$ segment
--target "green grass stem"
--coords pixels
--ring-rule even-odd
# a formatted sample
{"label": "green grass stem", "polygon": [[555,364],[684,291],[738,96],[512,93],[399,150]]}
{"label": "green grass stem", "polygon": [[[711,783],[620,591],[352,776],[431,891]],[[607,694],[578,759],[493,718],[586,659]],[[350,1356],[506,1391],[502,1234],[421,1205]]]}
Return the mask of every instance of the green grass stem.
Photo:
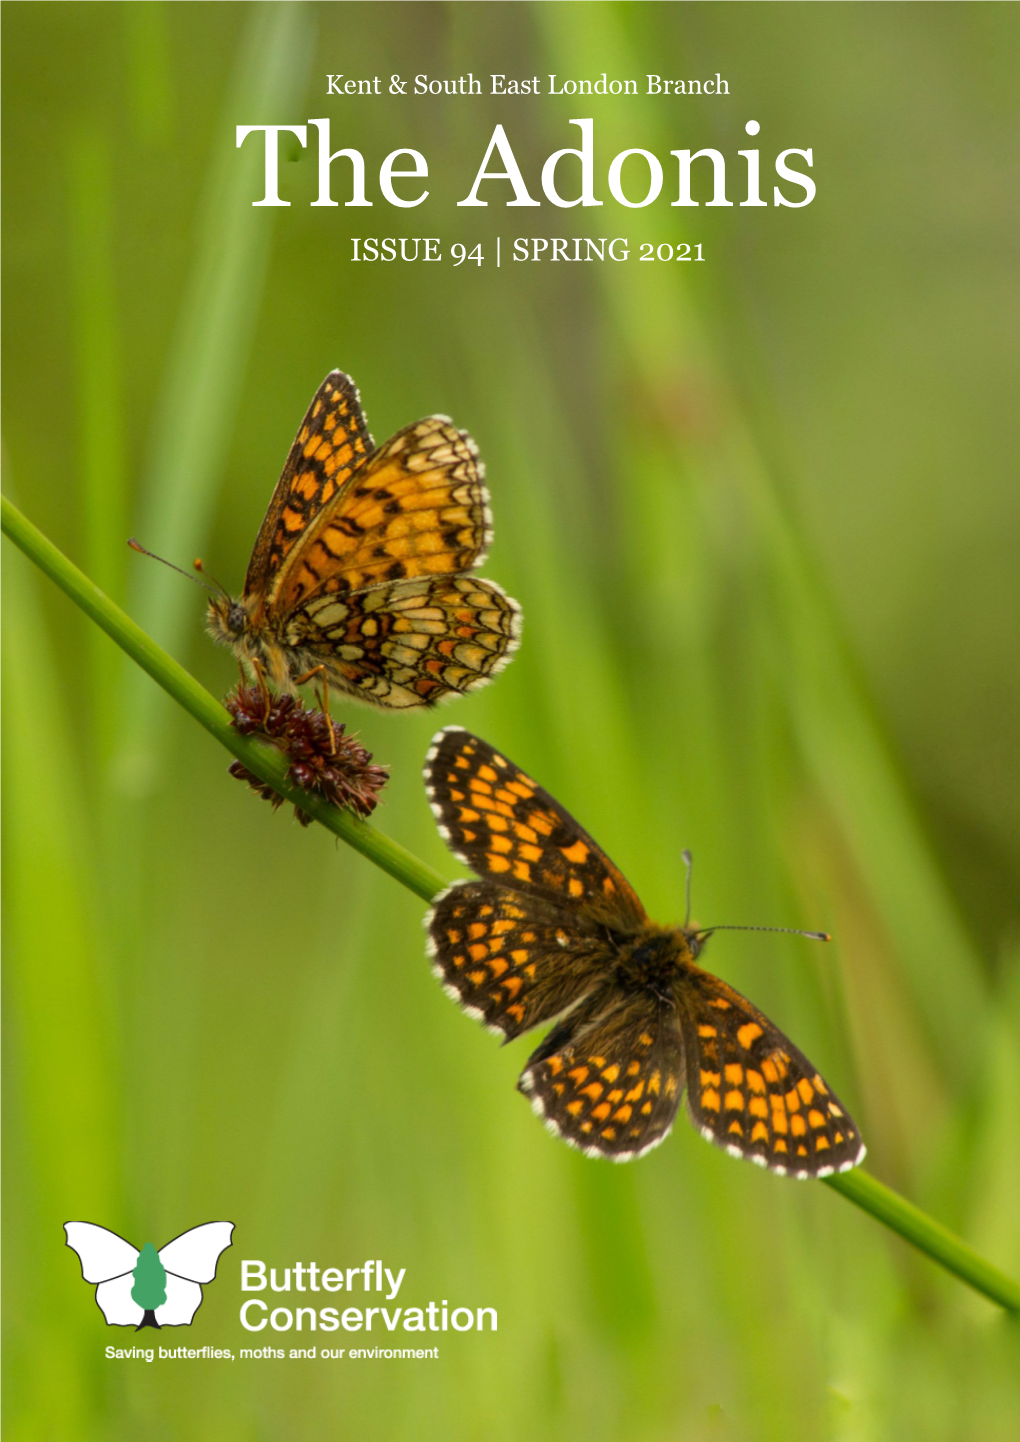
{"label": "green grass stem", "polygon": [[283,796],[428,902],[447,884],[442,877],[389,838],[354,815],[292,785],[287,779],[288,765],[277,747],[240,735],[225,708],[21,514],[6,497],[2,497],[2,531],[144,670],[246,767]]}
{"label": "green grass stem", "polygon": [[857,1167],[852,1171],[825,1178],[827,1185],[886,1225],[955,1275],[1009,1311],[1020,1312],[1020,1285],[984,1259],[955,1234],[870,1174]]}
{"label": "green grass stem", "polygon": [[[271,252],[273,229],[272,213],[252,208],[249,198],[261,175],[257,146],[237,152],[233,140],[234,119],[246,114],[285,118],[299,102],[314,45],[313,13],[305,5],[272,3],[248,10],[236,67],[225,95],[219,133],[230,139],[215,146],[199,212],[193,260],[159,392],[135,525],[146,546],[175,561],[203,551],[212,519]],[[163,720],[156,693],[135,683],[129,672],[117,775],[133,796],[144,796],[149,777],[157,771]],[[176,649],[186,622],[188,599],[162,567],[139,568],[129,591],[132,607],[145,629]]]}
{"label": "green grass stem", "polygon": [[[141,667],[249,770],[427,902],[447,884],[442,877],[376,828],[287,782],[287,764],[277,748],[240,735],[225,708],[59,551],[5,496],[0,501],[0,529]],[[828,1185],[983,1295],[1009,1311],[1020,1312],[1020,1285],[988,1262],[946,1228],[872,1176],[858,1169],[826,1179]]]}

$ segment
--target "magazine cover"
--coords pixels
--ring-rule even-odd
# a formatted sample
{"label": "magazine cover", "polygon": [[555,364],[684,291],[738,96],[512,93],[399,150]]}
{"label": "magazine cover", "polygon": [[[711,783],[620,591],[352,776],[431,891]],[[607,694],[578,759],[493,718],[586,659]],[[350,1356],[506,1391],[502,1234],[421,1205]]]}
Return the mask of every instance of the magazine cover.
{"label": "magazine cover", "polygon": [[1020,569],[1017,237],[1020,11],[1011,4],[449,3],[8,3],[4,23],[5,1366],[6,1435],[21,1439],[712,1442],[1006,1442],[1020,1417]]}

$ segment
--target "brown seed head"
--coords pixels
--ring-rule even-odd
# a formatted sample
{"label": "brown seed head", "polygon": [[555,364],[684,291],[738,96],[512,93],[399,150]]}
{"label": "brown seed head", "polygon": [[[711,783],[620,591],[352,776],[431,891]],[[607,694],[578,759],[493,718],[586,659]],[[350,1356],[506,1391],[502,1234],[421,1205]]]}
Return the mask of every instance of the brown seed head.
{"label": "brown seed head", "polygon": [[[322,711],[305,708],[297,696],[268,693],[258,686],[241,684],[225,698],[225,704],[240,734],[260,736],[276,745],[291,760],[287,779],[305,790],[320,795],[336,806],[367,817],[377,805],[378,793],[388,780],[387,768],[372,764],[372,754]],[[229,768],[231,775],[248,783],[256,793],[278,807],[284,798],[236,760]],[[301,824],[309,825],[311,818],[298,807],[294,808]]]}

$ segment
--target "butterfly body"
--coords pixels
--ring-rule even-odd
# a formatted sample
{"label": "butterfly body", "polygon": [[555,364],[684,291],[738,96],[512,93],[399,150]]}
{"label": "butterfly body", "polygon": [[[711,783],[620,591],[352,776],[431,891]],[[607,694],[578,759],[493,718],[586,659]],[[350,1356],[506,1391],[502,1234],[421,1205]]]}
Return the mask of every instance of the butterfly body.
{"label": "butterfly body", "polygon": [[481,878],[454,884],[437,898],[426,920],[434,971],[452,998],[469,1014],[508,1041],[545,1022],[553,1026],[526,1064],[518,1084],[553,1133],[589,1155],[626,1162],[664,1141],[685,1092],[690,1116],[703,1135],[732,1154],[793,1177],[822,1176],[857,1165],[865,1151],[854,1123],[812,1064],[757,1007],[696,963],[707,936],[687,926],[669,928],[650,921],[629,883],[587,833],[547,792],[487,743],[456,727],[437,735],[426,762],[426,787],[439,827],[455,854]]}
{"label": "butterfly body", "polygon": [[614,967],[614,984],[627,993],[643,993],[658,998],[666,1005],[675,1005],[674,988],[689,969],[699,946],[696,935],[681,928],[650,927],[627,938],[619,947],[619,958]]}
{"label": "butterfly body", "polygon": [[206,622],[212,638],[232,648],[240,663],[281,690],[294,691],[312,672],[324,677],[329,687],[359,700],[394,709],[428,705],[482,685],[508,661],[520,637],[520,607],[493,582],[472,576],[491,540],[491,519],[476,445],[444,416],[431,416],[406,428],[375,448],[353,382],[340,372],[331,372],[318,391],[295,440],[254,547],[241,598],[213,596]]}

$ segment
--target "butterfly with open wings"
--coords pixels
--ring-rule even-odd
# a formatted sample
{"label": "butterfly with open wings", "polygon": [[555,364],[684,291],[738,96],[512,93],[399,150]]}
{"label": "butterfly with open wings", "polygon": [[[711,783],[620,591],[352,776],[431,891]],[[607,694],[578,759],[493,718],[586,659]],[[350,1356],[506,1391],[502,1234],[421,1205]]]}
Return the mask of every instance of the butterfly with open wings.
{"label": "butterfly with open wings", "polygon": [[705,1137],[731,1153],[787,1176],[816,1178],[855,1167],[865,1154],[860,1134],[846,1110],[816,1069],[776,1026],[738,992],[696,964],[708,934],[687,926],[666,928],[651,922],[631,886],[602,850],[554,798],[490,744],[453,726],[435,736],[425,767],[426,788],[439,828],[454,854],[480,878],[453,884],[437,898],[425,921],[434,972],[462,1009],[507,1041],[545,1022],[554,1024],[525,1067],[518,1084],[553,1133],[591,1157],[625,1161],[641,1156],[667,1137],[685,1091],[690,1118]]}

